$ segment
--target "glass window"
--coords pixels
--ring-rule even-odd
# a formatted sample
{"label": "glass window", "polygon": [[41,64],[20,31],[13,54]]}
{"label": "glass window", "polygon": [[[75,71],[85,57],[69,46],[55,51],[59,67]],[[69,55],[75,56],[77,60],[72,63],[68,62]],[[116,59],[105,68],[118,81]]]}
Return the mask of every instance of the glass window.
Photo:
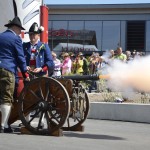
{"label": "glass window", "polygon": [[102,41],[101,37],[102,25],[102,21],[85,21],[85,39],[84,43],[87,45],[91,45],[95,46],[98,50],[101,50],[101,41]]}
{"label": "glass window", "polygon": [[144,51],[145,49],[145,21],[127,21],[127,49],[132,51],[135,50],[140,51]]}
{"label": "glass window", "polygon": [[67,42],[68,51],[71,51],[76,52],[81,51],[83,50],[84,36],[84,21],[69,21],[69,26],[68,30],[70,33],[68,36],[68,44]]}
{"label": "glass window", "polygon": [[108,50],[113,49],[115,50],[118,46],[122,46],[120,44],[120,21],[103,21],[103,25],[102,36],[102,50],[104,51]]}
{"label": "glass window", "polygon": [[53,22],[49,22],[49,43],[52,50],[59,51],[71,51],[75,52],[82,51],[96,51],[94,50],[105,51],[111,49],[116,49],[117,46],[121,46],[120,43],[120,21],[51,21]]}
{"label": "glass window", "polygon": [[62,51],[61,43],[66,43],[68,40],[68,34],[67,25],[68,27],[67,23],[68,25],[67,21],[54,21],[50,24],[49,33],[49,43],[52,50],[57,51]]}
{"label": "glass window", "polygon": [[146,45],[147,53],[150,54],[150,21],[147,21],[146,24]]}

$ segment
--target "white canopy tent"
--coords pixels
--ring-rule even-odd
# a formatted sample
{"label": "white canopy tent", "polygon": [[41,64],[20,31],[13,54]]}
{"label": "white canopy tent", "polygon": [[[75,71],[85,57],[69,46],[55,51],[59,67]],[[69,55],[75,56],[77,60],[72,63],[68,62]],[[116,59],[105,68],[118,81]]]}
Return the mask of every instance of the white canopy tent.
{"label": "white canopy tent", "polygon": [[60,43],[52,50],[55,51],[60,51],[68,49],[66,50],[71,51],[82,50],[85,51],[98,51],[98,50],[95,45],[86,45],[71,43]]}

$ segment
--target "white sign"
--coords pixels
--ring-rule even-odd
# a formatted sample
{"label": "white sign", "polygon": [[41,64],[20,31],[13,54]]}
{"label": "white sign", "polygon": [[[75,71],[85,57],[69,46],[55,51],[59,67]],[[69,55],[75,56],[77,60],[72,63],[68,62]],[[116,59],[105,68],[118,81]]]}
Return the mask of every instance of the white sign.
{"label": "white sign", "polygon": [[[14,1],[16,5],[17,10],[17,14],[21,20],[23,26],[26,30],[26,32],[28,32],[30,27],[34,22],[38,23],[39,26],[40,24],[40,7],[42,4],[42,0],[14,0]],[[29,40],[29,35],[27,34],[25,34],[23,41],[26,42],[30,41]]]}
{"label": "white sign", "polygon": [[1,0],[0,3],[0,32],[4,32],[7,28],[3,26],[9,22],[9,20],[12,20],[14,18],[15,14],[14,13],[13,0]]}
{"label": "white sign", "polygon": [[[0,19],[1,17],[0,26],[0,32],[2,32],[6,30],[6,27],[3,26],[6,24],[15,17],[15,15],[19,16],[19,17],[21,20],[23,27],[27,30],[25,31],[29,31],[30,26],[35,22],[37,22],[40,26],[40,7],[42,4],[42,0],[1,0],[0,3]],[[29,40],[29,37],[27,33],[24,37],[23,41],[26,42],[30,41]]]}

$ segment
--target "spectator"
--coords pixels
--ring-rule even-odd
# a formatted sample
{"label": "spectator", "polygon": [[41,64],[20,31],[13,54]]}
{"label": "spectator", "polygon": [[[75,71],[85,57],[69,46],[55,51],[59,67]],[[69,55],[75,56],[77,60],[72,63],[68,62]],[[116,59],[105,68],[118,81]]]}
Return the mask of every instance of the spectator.
{"label": "spectator", "polygon": [[127,57],[124,53],[123,55],[122,47],[118,47],[116,51],[116,56],[113,58],[116,59],[123,61],[121,62],[126,62],[127,61]]}
{"label": "spectator", "polygon": [[89,73],[89,64],[88,60],[84,57],[83,53],[80,52],[79,55],[81,60],[83,60],[83,68],[82,66],[83,70],[83,75],[88,75]]}
{"label": "spectator", "polygon": [[62,70],[62,75],[67,75],[71,73],[72,62],[68,53],[65,53],[61,56],[63,56],[63,61],[61,66]]}
{"label": "spectator", "polygon": [[61,62],[57,57],[56,53],[52,52],[52,55],[55,67],[54,66],[53,76],[61,76]]}
{"label": "spectator", "polygon": [[127,62],[129,62],[133,60],[133,58],[130,51],[128,49],[125,53],[127,57]]}
{"label": "spectator", "polygon": [[112,49],[109,51],[110,53],[109,59],[114,59],[114,57],[115,53],[113,49]]}
{"label": "spectator", "polygon": [[97,58],[96,66],[98,67],[96,67],[98,72],[100,70],[104,67],[105,67],[106,64],[105,63],[102,57],[100,56],[98,57]]}
{"label": "spectator", "polygon": [[[90,74],[96,74],[98,70],[98,66],[99,68],[101,64],[100,65],[101,62],[99,54],[95,53],[93,53],[90,57],[89,59],[90,63],[89,61]],[[96,80],[92,80],[90,85],[89,86],[89,92],[91,93],[92,90],[97,90],[97,85]]]}
{"label": "spectator", "polygon": [[83,59],[82,61],[79,54],[78,54],[73,64],[74,72],[76,74],[81,74],[79,75],[83,74]]}
{"label": "spectator", "polygon": [[89,65],[90,71],[89,69],[90,73],[91,74],[95,74],[97,71],[97,66],[98,58],[99,56],[95,53],[94,53],[90,56],[89,61]]}

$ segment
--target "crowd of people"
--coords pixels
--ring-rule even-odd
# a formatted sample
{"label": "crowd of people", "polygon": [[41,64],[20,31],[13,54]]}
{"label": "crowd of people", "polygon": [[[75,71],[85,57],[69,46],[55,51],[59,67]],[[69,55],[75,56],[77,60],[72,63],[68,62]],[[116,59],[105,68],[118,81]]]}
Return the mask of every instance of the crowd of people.
{"label": "crowd of people", "polygon": [[[109,50],[102,55],[98,55],[100,54],[95,52],[91,55],[89,56],[84,55],[82,52],[76,53],[77,54],[71,52],[69,53],[65,52],[63,53],[58,57],[56,53],[54,52],[52,52],[52,56],[54,61],[55,67],[53,74],[53,76],[75,75],[83,75],[100,74],[107,73],[107,67],[111,65],[111,62],[113,62],[113,60],[118,60],[124,63],[128,63],[136,58],[138,58],[144,56],[144,53],[142,52],[138,52],[135,50],[132,52],[128,50],[124,51],[123,51],[122,47],[117,47],[117,49],[115,50]],[[93,91],[100,91],[99,88],[99,81],[86,81],[85,86],[86,84],[87,91],[91,93]]]}
{"label": "crowd of people", "polygon": [[63,53],[58,57],[56,53],[52,51],[52,56],[54,61],[55,67],[53,74],[53,76],[70,75],[76,74],[80,75],[84,75],[95,74],[100,70],[107,64],[111,62],[113,60],[119,60],[123,62],[127,63],[135,58],[137,58],[143,56],[144,56],[143,52],[136,52],[136,50],[135,50],[131,53],[132,52],[128,50],[124,52],[123,53],[122,47],[117,47],[117,49],[115,50],[108,50],[104,55],[100,56],[99,53],[94,52],[91,56],[87,56],[87,57],[81,52],[80,52],[75,55],[75,54],[71,52],[69,53],[65,52]]}

